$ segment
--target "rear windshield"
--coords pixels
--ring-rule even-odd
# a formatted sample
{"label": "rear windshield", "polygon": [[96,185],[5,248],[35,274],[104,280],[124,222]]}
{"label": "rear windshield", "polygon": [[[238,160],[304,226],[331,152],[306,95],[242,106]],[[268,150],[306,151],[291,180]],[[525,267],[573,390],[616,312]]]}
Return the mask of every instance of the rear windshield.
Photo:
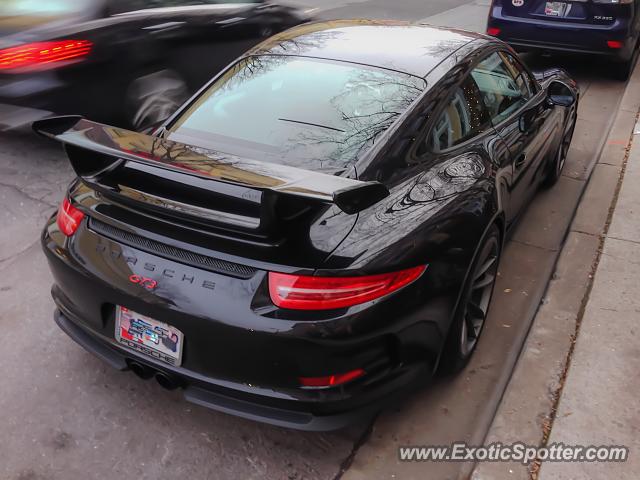
{"label": "rear windshield", "polygon": [[291,165],[314,170],[344,168],[355,162],[359,154],[371,145],[417,97],[425,87],[425,80],[406,74],[352,64],[291,56],[255,56],[241,61],[203,93],[169,129],[171,139],[255,159]]}

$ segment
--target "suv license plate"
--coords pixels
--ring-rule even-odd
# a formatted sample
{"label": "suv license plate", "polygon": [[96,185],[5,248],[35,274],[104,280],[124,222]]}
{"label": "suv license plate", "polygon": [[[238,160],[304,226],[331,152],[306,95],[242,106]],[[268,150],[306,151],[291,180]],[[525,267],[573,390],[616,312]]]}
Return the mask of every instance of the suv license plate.
{"label": "suv license plate", "polygon": [[568,4],[564,2],[546,2],[545,11],[545,15],[549,16],[562,17],[566,16],[568,12]]}

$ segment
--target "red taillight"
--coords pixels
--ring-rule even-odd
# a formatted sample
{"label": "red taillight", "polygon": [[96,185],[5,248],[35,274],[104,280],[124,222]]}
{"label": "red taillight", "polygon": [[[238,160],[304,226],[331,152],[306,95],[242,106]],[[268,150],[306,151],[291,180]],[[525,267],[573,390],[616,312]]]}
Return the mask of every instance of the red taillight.
{"label": "red taillight", "polygon": [[501,30],[500,28],[494,27],[490,27],[488,28],[487,29],[487,34],[491,36],[497,36],[500,34]]}
{"label": "red taillight", "polygon": [[623,48],[623,43],[620,41],[611,40],[607,41],[607,46],[612,49],[619,49]]}
{"label": "red taillight", "polygon": [[84,214],[72,205],[68,198],[65,197],[60,206],[57,215],[57,224],[63,234],[67,236],[71,236],[75,233],[84,217]]}
{"label": "red taillight", "polygon": [[0,71],[7,70],[38,69],[53,67],[62,62],[73,60],[77,60],[87,56],[92,48],[92,43],[86,40],[63,40],[61,41],[36,42],[8,48],[0,50]]}
{"label": "red taillight", "polygon": [[299,380],[301,386],[315,388],[323,388],[341,385],[365,375],[365,371],[362,369],[356,369],[345,373],[320,377],[300,377]]}
{"label": "red taillight", "polygon": [[424,265],[400,271],[375,275],[355,277],[328,277],[302,276],[269,272],[269,288],[272,301],[277,307],[301,310],[321,310],[341,308],[363,303],[386,295],[403,287],[417,279],[427,269]]}

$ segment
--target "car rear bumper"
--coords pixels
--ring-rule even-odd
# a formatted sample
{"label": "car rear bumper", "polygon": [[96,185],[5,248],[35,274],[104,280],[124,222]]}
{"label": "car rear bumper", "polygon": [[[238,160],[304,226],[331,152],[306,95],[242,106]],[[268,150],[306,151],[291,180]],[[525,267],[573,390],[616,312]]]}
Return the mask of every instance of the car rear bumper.
{"label": "car rear bumper", "polygon": [[[99,268],[109,269],[113,276],[128,268],[120,257],[101,256],[92,245],[69,245],[57,231],[53,217],[43,232],[42,243],[55,280],[52,295],[58,309],[55,318],[61,329],[83,347],[119,370],[126,370],[133,361],[153,373],[169,376],[181,387],[187,400],[216,410],[275,425],[304,430],[333,430],[370,416],[391,401],[430,380],[443,338],[435,323],[423,319],[388,319],[396,326],[381,332],[344,336],[345,319],[324,321],[319,324],[308,321],[270,320],[264,317],[250,329],[245,324],[254,318],[242,318],[238,311],[231,312],[224,322],[198,317],[187,309],[175,311],[182,299],[186,305],[193,304],[199,294],[212,309],[209,292],[174,283],[173,312],[160,305],[161,299],[127,291],[133,284],[106,283],[100,277]],[[122,305],[174,325],[185,333],[185,356],[181,366],[173,366],[124,347],[114,339],[113,304]],[[351,383],[327,389],[310,389],[299,386],[295,378],[302,372],[333,374],[351,370],[357,366],[364,367],[368,375]],[[157,259],[158,265],[173,271],[183,267],[164,259]],[[87,232],[72,239],[78,243],[93,241],[95,234]],[[449,314],[444,304],[430,313],[434,317]],[[91,265],[82,260],[88,251],[93,256]],[[128,248],[128,255],[145,254]],[[223,278],[218,277],[220,291],[224,289]],[[316,336],[319,327],[324,331],[321,339]],[[232,308],[232,302],[220,309]],[[151,299],[156,305],[145,304]]]}
{"label": "car rear bumper", "polygon": [[[364,406],[358,409],[335,414],[317,415],[297,409],[267,405],[259,400],[259,395],[247,394],[239,397],[237,391],[210,384],[205,380],[153,363],[138,357],[134,361],[143,365],[153,374],[162,373],[176,379],[176,384],[180,385],[185,399],[192,403],[214,410],[252,420],[283,427],[309,431],[331,431],[368,419],[376,413],[392,397],[387,397],[384,402],[378,402]],[[120,371],[128,370],[134,355],[111,346],[97,337],[87,329],[72,321],[57,309],[54,314],[55,323],[72,339],[86,350]]]}
{"label": "car rear bumper", "polygon": [[[606,56],[618,60],[627,60],[631,57],[637,39],[630,35],[631,29],[628,20],[620,19],[610,24],[597,24],[561,22],[552,20],[546,21],[504,15],[501,7],[496,6],[492,10],[488,23],[488,28],[497,28],[501,30],[497,37],[515,47],[523,49],[530,49]],[[622,48],[610,48],[607,42],[612,40],[622,42]]]}

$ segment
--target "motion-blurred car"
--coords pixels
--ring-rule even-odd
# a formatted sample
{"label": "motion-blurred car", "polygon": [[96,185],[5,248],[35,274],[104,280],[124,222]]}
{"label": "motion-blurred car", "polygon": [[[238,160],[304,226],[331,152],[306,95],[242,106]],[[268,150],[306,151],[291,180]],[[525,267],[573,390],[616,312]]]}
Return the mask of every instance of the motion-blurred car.
{"label": "motion-blurred car", "polygon": [[42,233],[43,246],[55,279],[56,322],[73,339],[114,366],[146,378],[154,376],[165,388],[183,387],[187,400],[229,413],[300,429],[331,430],[373,412],[397,395],[430,379],[438,367],[457,372],[469,361],[485,323],[505,235],[541,185],[552,185],[560,176],[575,126],[578,94],[575,82],[561,70],[550,71],[538,81],[505,43],[483,35],[402,23],[347,21],[303,25],[273,37],[240,58],[150,135],[72,117],[45,119],[34,124],[35,131],[63,142],[77,177]]}
{"label": "motion-blurred car", "polygon": [[17,126],[51,114],[77,113],[122,125],[143,128],[166,118],[204,83],[242,53],[266,37],[307,20],[303,11],[265,1],[200,0],[6,0],[0,3],[0,128]]}
{"label": "motion-blurred car", "polygon": [[604,59],[608,58],[614,60],[614,74],[623,81],[627,79],[636,63],[640,47],[640,0],[578,0],[558,1],[536,0],[493,0],[489,13],[487,33],[506,41],[519,51],[530,50],[555,51],[588,54]]}

